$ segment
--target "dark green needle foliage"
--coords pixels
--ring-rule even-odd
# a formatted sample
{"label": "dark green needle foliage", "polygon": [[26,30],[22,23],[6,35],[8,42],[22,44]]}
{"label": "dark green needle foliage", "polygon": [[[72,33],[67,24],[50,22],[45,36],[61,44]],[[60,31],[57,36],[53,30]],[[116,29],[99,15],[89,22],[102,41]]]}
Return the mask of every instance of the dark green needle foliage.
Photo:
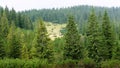
{"label": "dark green needle foliage", "polygon": [[102,41],[101,43],[102,39],[101,32],[99,32],[99,28],[98,23],[96,18],[97,18],[95,14],[94,9],[92,9],[92,13],[91,11],[88,21],[88,23],[87,34],[86,32],[87,36],[87,45],[88,53],[88,57],[93,59],[97,62],[98,62],[100,57],[99,58],[99,54],[100,50],[99,52],[100,48],[98,48],[102,45]]}
{"label": "dark green needle foliage", "polygon": [[50,37],[49,39],[48,34],[45,26],[42,20],[39,20],[38,23],[38,25],[37,29],[38,27],[37,36],[37,45],[36,46],[38,57],[44,59],[50,59],[52,56],[52,51],[50,47],[48,46],[52,45],[50,43]]}
{"label": "dark green needle foliage", "polygon": [[14,23],[12,21],[12,25],[11,23],[9,33],[7,37],[8,41],[8,49],[10,49],[9,56],[11,58],[20,58],[21,52],[21,45],[20,40],[18,35],[17,37],[17,32],[13,32],[16,30],[16,27]]}
{"label": "dark green needle foliage", "polygon": [[73,16],[69,16],[68,21],[66,28],[67,31],[65,35],[65,41],[64,54],[64,59],[71,59],[75,60],[83,58],[82,49],[82,45],[80,43],[80,35],[78,31],[75,23],[74,18]]}
{"label": "dark green needle foliage", "polygon": [[4,11],[3,14],[0,20],[0,58],[4,58],[5,56],[5,45],[8,45],[6,44],[7,42],[6,37],[7,37],[9,25],[8,27],[8,20]]}
{"label": "dark green needle foliage", "polygon": [[113,36],[115,36],[113,32],[112,27],[110,23],[109,17],[107,13],[107,11],[104,12],[104,13],[102,25],[102,31],[103,37],[104,47],[103,51],[104,50],[103,54],[104,52],[103,56],[102,54],[103,60],[111,59],[113,54],[112,55],[113,51],[113,48],[115,44],[115,37]]}

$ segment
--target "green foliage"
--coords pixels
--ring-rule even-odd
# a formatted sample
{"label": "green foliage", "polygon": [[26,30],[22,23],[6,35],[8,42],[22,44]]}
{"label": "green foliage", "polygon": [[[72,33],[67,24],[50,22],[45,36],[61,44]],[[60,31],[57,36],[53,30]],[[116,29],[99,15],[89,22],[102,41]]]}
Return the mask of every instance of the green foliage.
{"label": "green foliage", "polygon": [[[67,19],[67,15],[70,13],[75,16],[75,19],[79,25],[78,25],[80,28],[83,27],[81,30],[84,30],[84,24],[85,24],[89,16],[89,12],[92,10],[90,9],[94,6],[81,5],[79,6],[75,6],[66,8],[56,9],[58,8],[54,9],[56,8],[50,9],[45,9],[35,10],[37,9],[29,10],[21,13],[28,15],[32,21],[36,21],[38,17],[39,19],[40,17],[43,18],[44,21],[52,22],[57,23],[66,23]],[[119,16],[120,9],[119,11],[120,8],[119,7],[115,8],[114,7],[110,8],[102,7],[94,7],[95,10],[97,14],[97,16],[101,14],[101,15],[105,12],[103,10],[105,9],[110,12],[108,12],[110,16],[110,19],[113,21],[115,21],[115,23],[119,23],[120,19],[119,21],[120,15]]]}
{"label": "green foliage", "polygon": [[[103,22],[100,15],[104,12],[99,11],[99,16],[97,16],[98,14],[98,10],[96,11],[96,15],[94,9],[91,13],[89,17],[88,17],[88,13],[90,8],[85,9],[81,7],[79,11],[78,7],[72,7],[73,9],[70,8],[66,9],[51,9],[55,12],[47,10],[42,10],[41,15],[38,14],[30,19],[25,12],[25,14],[21,12],[16,12],[14,9],[10,10],[7,7],[4,9],[0,7],[0,60],[0,68],[95,68],[100,67],[100,63],[102,68],[119,68],[120,66],[120,39],[118,38],[120,33],[119,32],[119,28],[118,24],[119,16],[111,16],[113,14],[109,14],[110,16],[110,19],[116,21],[110,21],[107,12],[105,12],[103,18]],[[67,17],[66,14],[68,12],[76,16],[74,21],[73,15],[68,18],[68,23],[65,29],[61,29],[62,34],[63,33],[64,37],[58,38],[54,40],[50,39],[46,29],[45,25],[42,20],[37,21],[39,22],[34,23],[34,28],[31,20],[35,19],[40,16],[46,21],[54,21],[54,23],[66,22]],[[76,25],[75,20],[76,20],[77,21],[77,25]],[[87,24],[88,25],[88,29],[86,29]],[[111,19],[111,18],[113,18],[116,17],[116,19]],[[45,13],[49,12],[48,15]],[[30,18],[31,16],[33,14],[30,14]],[[88,19],[88,24],[86,21]],[[115,25],[116,26],[111,26],[111,25]],[[112,59],[113,60],[108,60],[108,59]],[[78,14],[76,15],[76,13],[80,13]],[[34,29],[34,30],[31,29],[35,28]],[[56,15],[51,15],[54,14]],[[115,42],[118,41],[117,43]],[[7,58],[9,59],[4,59]]]}
{"label": "green foliage", "polygon": [[[0,60],[0,68],[46,68],[50,67],[50,64],[48,64],[47,60],[34,59],[28,60],[14,59],[3,59],[5,60]],[[51,68],[52,68],[52,67],[51,66]]]}
{"label": "green foliage", "polygon": [[98,24],[94,10],[93,9],[88,20],[88,24],[87,33],[86,32],[87,36],[87,45],[88,53],[88,57],[93,59],[97,62],[100,60],[99,57],[100,59],[99,54],[101,52],[99,47],[102,45],[102,37],[100,31],[99,33],[99,28]]}
{"label": "green foliage", "polygon": [[[74,15],[79,31],[81,34],[85,34],[86,30],[86,27],[88,23],[87,22],[87,21],[89,17],[89,12],[92,10],[90,9],[94,6],[81,5],[79,6],[75,6],[67,8],[63,8],[59,9],[56,8],[55,10],[55,8],[51,9],[42,9],[38,10],[34,9],[32,10],[20,12],[23,14],[27,14],[25,15],[29,16],[32,21],[33,22],[37,20],[39,18],[41,18],[45,21],[56,23],[66,23],[68,14],[70,14]],[[96,15],[98,18],[98,22],[99,22],[101,26],[102,22],[101,24],[102,21],[102,18],[101,18],[104,13],[105,8],[107,10],[110,17],[111,22],[112,21],[111,23],[116,24],[114,25],[118,28],[115,28],[116,31],[120,28],[116,26],[120,25],[119,24],[120,19],[118,18],[120,18],[120,14],[118,13],[120,13],[120,9],[119,7],[115,8],[113,7],[109,8],[105,7],[95,7],[94,5],[95,13],[96,11]]]}
{"label": "green foliage", "polygon": [[24,59],[29,59],[28,50],[26,46],[27,45],[23,45],[21,49],[21,58]]}
{"label": "green foliage", "polygon": [[4,58],[5,56],[5,46],[7,45],[6,42],[7,44],[7,39],[6,38],[8,34],[8,28],[9,28],[8,24],[8,20],[5,13],[4,11],[0,20],[0,58]]}
{"label": "green foliage", "polygon": [[55,63],[53,68],[76,68],[77,66],[77,61],[70,59],[66,59],[66,60],[56,63]]}
{"label": "green foliage", "polygon": [[72,59],[77,60],[83,58],[82,49],[82,45],[80,43],[80,34],[79,34],[75,23],[74,20],[73,16],[70,16],[68,20],[68,23],[66,27],[67,32],[66,32],[65,36],[65,40],[64,53],[64,59]]}
{"label": "green foliage", "polygon": [[116,40],[114,36],[115,36],[112,30],[112,27],[110,23],[109,17],[107,13],[107,11],[105,11],[103,18],[102,26],[102,30],[104,45],[103,43],[104,47],[103,49],[104,51],[105,52],[101,53],[101,56],[103,60],[110,59],[112,58],[113,52],[113,48],[115,45],[115,40]]}
{"label": "green foliage", "polygon": [[53,42],[53,46],[54,56],[54,60],[55,58],[54,62],[59,62],[63,61],[63,53],[64,51],[63,50],[65,41],[64,38],[56,38]]}
{"label": "green foliage", "polygon": [[3,38],[0,37],[0,59],[4,58],[5,56],[5,51],[4,42]]}
{"label": "green foliage", "polygon": [[21,47],[22,45],[21,50],[21,58],[24,59],[29,59],[28,50],[27,46],[25,42],[24,37],[25,37],[23,33],[21,35],[21,41],[20,39],[21,43]]}
{"label": "green foliage", "polygon": [[4,11],[0,21],[1,22],[0,27],[1,32],[0,32],[3,38],[6,38],[7,37],[9,25],[8,24],[8,20],[5,13]]}
{"label": "green foliage", "polygon": [[[2,19],[4,17],[6,17],[7,20],[3,21],[3,22],[7,21],[9,23],[5,23],[5,25],[8,24],[10,25],[12,22],[12,20],[15,24],[17,26],[21,28],[28,29],[33,29],[33,25],[29,17],[23,14],[19,13],[17,13],[12,7],[12,10],[9,10],[7,6],[4,10],[3,7],[0,11],[0,19]],[[7,27],[6,25],[5,29],[6,27]],[[6,18],[4,18],[4,19],[5,19]],[[8,29],[6,29],[6,30],[7,30]]]}
{"label": "green foliage", "polygon": [[52,55],[52,50],[48,47],[51,45],[50,42],[50,38],[48,37],[46,28],[42,20],[38,21],[38,25],[37,29],[38,27],[37,34],[37,45],[36,46],[38,57],[41,58],[51,59]]}
{"label": "green foliage", "polygon": [[113,52],[113,59],[115,59],[120,60],[120,42],[118,42],[118,45],[114,47]]}
{"label": "green foliage", "polygon": [[101,62],[101,68],[120,68],[120,61],[118,60],[109,60]]}
{"label": "green foliage", "polygon": [[96,68],[96,62],[94,62],[94,59],[86,58],[84,58],[84,59],[78,62],[78,66],[84,68]]}
{"label": "green foliage", "polygon": [[30,50],[30,58],[32,59],[37,58],[37,51],[35,47],[36,46],[32,46],[32,48]]}
{"label": "green foliage", "polygon": [[8,41],[8,48],[7,46],[8,50],[10,47],[10,51],[9,54],[8,54],[10,58],[19,58],[21,53],[21,45],[19,37],[17,36],[17,32],[14,32],[16,28],[13,22],[10,27],[10,29],[9,33],[7,37]]}

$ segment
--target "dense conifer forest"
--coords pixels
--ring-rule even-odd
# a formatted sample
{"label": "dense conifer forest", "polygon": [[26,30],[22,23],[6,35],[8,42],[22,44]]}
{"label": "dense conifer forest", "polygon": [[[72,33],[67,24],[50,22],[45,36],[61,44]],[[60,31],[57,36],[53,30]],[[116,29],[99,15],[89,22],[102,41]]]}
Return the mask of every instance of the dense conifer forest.
{"label": "dense conifer forest", "polygon": [[[22,11],[17,12],[13,9],[15,8],[10,9],[7,7],[4,8],[0,7],[0,68],[120,68],[120,16],[120,9],[119,7],[113,8],[102,7],[84,6],[73,6],[75,7],[61,8],[46,9],[36,10],[37,9]],[[45,22],[51,22],[55,24],[59,24],[60,25],[64,23],[66,24],[66,27],[61,29],[62,33],[62,37],[57,38],[53,40],[50,38],[48,32],[46,28]]]}

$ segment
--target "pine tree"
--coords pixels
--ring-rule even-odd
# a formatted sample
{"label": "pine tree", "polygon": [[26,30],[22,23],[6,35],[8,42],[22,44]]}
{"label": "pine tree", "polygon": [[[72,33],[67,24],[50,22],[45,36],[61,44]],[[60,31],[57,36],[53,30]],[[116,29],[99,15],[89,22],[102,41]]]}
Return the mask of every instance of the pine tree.
{"label": "pine tree", "polygon": [[94,8],[90,14],[88,21],[88,25],[89,23],[87,30],[87,34],[86,32],[87,36],[87,43],[88,47],[87,45],[88,53],[88,57],[93,59],[97,62],[98,62],[100,57],[99,58],[99,53],[100,51],[99,50],[101,49],[97,49],[102,45],[102,37],[100,31],[99,33],[99,28],[98,24],[94,10]]}
{"label": "pine tree", "polygon": [[[17,18],[16,17],[16,12],[12,7],[12,10],[10,12],[10,21],[12,21],[16,22]],[[15,24],[16,26],[16,23]]]}
{"label": "pine tree", "polygon": [[7,44],[6,45],[7,40],[6,39],[8,32],[8,26],[9,28],[8,24],[8,20],[4,11],[0,21],[0,58],[4,58],[5,56],[5,47]]}
{"label": "pine tree", "polygon": [[32,29],[33,27],[30,19],[28,18],[30,17],[24,16],[24,28],[27,29]]}
{"label": "pine tree", "polygon": [[64,54],[64,59],[74,59],[75,60],[83,58],[82,49],[82,45],[80,43],[80,35],[78,31],[75,23],[74,20],[73,16],[69,16],[68,21],[68,23],[66,27],[67,33],[66,31],[65,38],[65,43],[64,52],[63,56]]}
{"label": "pine tree", "polygon": [[32,46],[30,50],[30,59],[37,58],[37,50],[35,44],[36,46],[36,37],[35,37],[32,42]]}
{"label": "pine tree", "polygon": [[14,23],[12,23],[10,27],[10,29],[7,39],[8,37],[8,45],[9,43],[8,47],[10,47],[9,57],[12,58],[19,58],[21,53],[20,49],[21,49],[20,39],[18,37],[16,32],[13,32],[17,30],[15,30],[16,28],[16,27]]}
{"label": "pine tree", "polygon": [[103,56],[103,60],[111,59],[112,57],[113,47],[115,44],[115,39],[114,34],[112,30],[112,28],[110,24],[109,16],[108,15],[106,10],[104,13],[102,25],[102,31],[104,43],[104,50],[103,48],[104,52],[104,55],[101,56]]}
{"label": "pine tree", "polygon": [[52,50],[49,48],[50,44],[50,38],[48,37],[46,28],[42,20],[41,19],[38,23],[38,27],[37,36],[37,43],[36,47],[38,56],[39,58],[43,58],[50,59],[52,56]]}
{"label": "pine tree", "polygon": [[0,20],[3,14],[4,10],[1,6],[0,11]]}
{"label": "pine tree", "polygon": [[29,55],[28,50],[25,39],[24,33],[22,33],[21,36],[21,58],[24,59],[29,59]]}
{"label": "pine tree", "polygon": [[7,57],[11,58],[11,50],[13,49],[11,49],[13,41],[15,40],[13,40],[14,32],[16,27],[13,21],[10,26],[9,31],[7,37],[7,41],[6,54]]}
{"label": "pine tree", "polygon": [[8,7],[6,5],[5,9],[5,13],[8,20],[9,20],[8,23],[11,23],[10,19],[10,15]]}
{"label": "pine tree", "polygon": [[8,33],[9,28],[7,16],[6,18],[6,15],[4,11],[3,14],[1,18],[1,22],[0,26],[1,30],[1,34],[2,34],[4,38],[6,38]]}

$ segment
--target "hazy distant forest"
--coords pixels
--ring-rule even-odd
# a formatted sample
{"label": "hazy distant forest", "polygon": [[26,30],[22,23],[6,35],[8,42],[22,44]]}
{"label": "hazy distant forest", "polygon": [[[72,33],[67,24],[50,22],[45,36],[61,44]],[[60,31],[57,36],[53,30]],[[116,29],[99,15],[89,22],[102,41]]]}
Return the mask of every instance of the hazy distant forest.
{"label": "hazy distant forest", "polygon": [[[75,7],[62,8],[56,9],[58,8],[48,9],[43,9],[37,10],[35,9],[17,12],[13,9],[9,9],[8,7],[4,8],[0,7],[0,68],[120,68],[120,9],[119,7],[113,8],[100,7],[84,6],[73,6]],[[61,29],[60,31],[62,35],[61,37],[57,37],[53,40],[50,38],[45,23],[48,23],[46,22],[51,22],[54,24],[60,24],[58,25],[66,24],[66,27]],[[52,25],[47,25],[50,26]]]}

